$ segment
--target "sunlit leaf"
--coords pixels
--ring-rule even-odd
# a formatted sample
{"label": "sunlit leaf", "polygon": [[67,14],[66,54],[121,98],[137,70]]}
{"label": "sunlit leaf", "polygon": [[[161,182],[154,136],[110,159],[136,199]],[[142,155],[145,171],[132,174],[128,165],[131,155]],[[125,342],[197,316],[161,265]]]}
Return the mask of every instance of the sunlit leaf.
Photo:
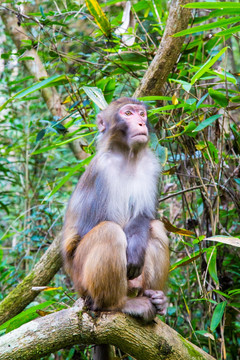
{"label": "sunlit leaf", "polygon": [[85,0],[87,6],[89,11],[94,18],[96,22],[96,23],[103,33],[108,37],[111,35],[111,25],[105,14],[102,10],[97,0]]}
{"label": "sunlit leaf", "polygon": [[56,287],[44,286],[40,286],[38,287],[32,287],[32,290],[35,291],[44,291],[59,290],[63,290],[63,288],[61,287]]}
{"label": "sunlit leaf", "polygon": [[101,89],[100,89],[96,87],[91,87],[83,86],[82,88],[90,99],[102,110],[106,108],[108,105],[105,99]]}
{"label": "sunlit leaf", "polygon": [[172,103],[173,105],[177,105],[178,104],[178,100],[175,94],[172,96]]}
{"label": "sunlit leaf", "polygon": [[240,247],[240,239],[235,237],[218,235],[216,236],[208,237],[203,240],[206,240],[213,241],[222,243],[233,246],[238,247]]}
{"label": "sunlit leaf", "polygon": [[211,333],[207,332],[204,330],[196,330],[195,333],[198,334],[199,334],[211,339],[211,340],[215,340],[214,337]]}
{"label": "sunlit leaf", "polygon": [[171,224],[169,220],[165,217],[162,217],[161,220],[164,224],[165,227],[167,231],[181,235],[188,236],[195,236],[195,233],[191,231],[185,229],[181,229],[176,227]]}

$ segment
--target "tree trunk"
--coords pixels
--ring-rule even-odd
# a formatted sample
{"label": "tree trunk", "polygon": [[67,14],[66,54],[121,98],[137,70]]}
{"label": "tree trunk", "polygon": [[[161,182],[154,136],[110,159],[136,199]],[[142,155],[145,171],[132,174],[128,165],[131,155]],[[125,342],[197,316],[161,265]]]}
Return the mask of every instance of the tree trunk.
{"label": "tree trunk", "polygon": [[134,97],[138,97],[154,95],[161,95],[162,89],[170,72],[171,72],[179,57],[181,52],[181,48],[184,41],[184,37],[173,38],[172,35],[187,28],[191,14],[191,10],[183,8],[181,6],[194,0],[172,0],[170,8],[169,15],[162,40],[155,56],[144,76],[139,86],[134,93]]}

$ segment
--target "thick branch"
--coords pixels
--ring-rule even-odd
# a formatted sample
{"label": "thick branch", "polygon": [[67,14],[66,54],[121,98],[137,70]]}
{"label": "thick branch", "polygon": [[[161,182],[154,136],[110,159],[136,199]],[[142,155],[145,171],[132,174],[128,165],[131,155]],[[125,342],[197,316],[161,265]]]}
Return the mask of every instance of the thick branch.
{"label": "thick branch", "polygon": [[166,81],[169,74],[172,70],[181,52],[181,48],[185,37],[173,38],[171,35],[187,28],[191,13],[190,9],[183,9],[181,6],[194,0],[172,0],[170,8],[169,15],[163,37],[158,50],[153,60],[145,74],[139,86],[135,92],[134,97],[148,96],[153,95],[160,95],[164,84]]}
{"label": "thick branch", "polygon": [[[25,32],[24,28],[17,24],[17,19],[16,15],[12,15],[11,11],[3,10],[1,12],[1,17],[7,31],[11,37],[17,48],[20,49],[23,40],[29,40],[29,38]],[[64,118],[68,114],[65,107],[61,103],[61,99],[54,87],[46,88],[41,90],[44,99],[49,110],[53,116],[57,116],[59,119]],[[50,77],[46,71],[36,50],[32,49],[25,52],[24,56],[33,58],[33,60],[24,60],[24,64],[27,69],[31,75],[33,75],[37,81]],[[75,142],[71,142],[70,145],[72,151],[77,159],[83,159],[87,157],[87,154],[82,150],[80,140],[76,140]],[[69,122],[69,118],[62,122],[63,124]],[[68,132],[72,130],[68,128]]]}
{"label": "thick branch", "polygon": [[77,344],[97,344],[106,343],[114,345],[134,357],[140,360],[155,360],[159,359],[178,360],[214,360],[214,358],[206,353],[202,350],[185,339],[174,330],[159,320],[147,326],[132,318],[119,313],[103,313],[97,318],[82,310],[82,302],[77,302],[81,305],[65,310],[40,318],[32,321],[9,333],[0,338],[0,360],[10,360],[21,359],[28,360],[33,359],[35,360],[59,349]]}
{"label": "thick branch", "polygon": [[61,235],[59,235],[53,242],[46,252],[35,266],[28,276],[26,276],[22,282],[14,289],[10,292],[6,298],[1,302],[0,307],[0,324],[1,324],[10,319],[22,311],[28,304],[32,302],[39,292],[32,290],[32,286],[43,286],[47,285],[60,268],[62,264],[60,253],[60,245]]}

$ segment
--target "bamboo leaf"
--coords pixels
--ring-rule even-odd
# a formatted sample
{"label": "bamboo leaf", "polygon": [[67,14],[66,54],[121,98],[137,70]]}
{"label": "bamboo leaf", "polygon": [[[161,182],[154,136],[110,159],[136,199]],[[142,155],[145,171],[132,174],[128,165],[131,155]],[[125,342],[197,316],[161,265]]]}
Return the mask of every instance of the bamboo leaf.
{"label": "bamboo leaf", "polygon": [[238,22],[239,20],[240,22],[240,17],[232,17],[228,19],[224,19],[211,23],[198,26],[192,27],[174,34],[173,37],[178,37],[187,35],[195,33],[212,29],[216,29],[217,27],[219,28],[225,26],[229,24],[233,24]]}
{"label": "bamboo leaf", "polygon": [[216,306],[216,307],[213,314],[211,321],[211,323],[210,327],[211,331],[214,331],[216,329],[220,322],[223,316],[225,308],[227,304],[227,301],[225,301],[220,303]]}
{"label": "bamboo leaf", "polygon": [[235,237],[228,236],[224,236],[220,235],[221,236],[214,236],[203,239],[206,240],[218,242],[233,246],[238,247],[240,247],[240,239]]}
{"label": "bamboo leaf", "polygon": [[84,133],[76,137],[71,138],[63,141],[59,143],[42,148],[33,152],[31,155],[36,155],[50,150],[55,149],[55,148],[71,142],[83,137],[94,134],[98,131],[92,131],[94,132]]}
{"label": "bamboo leaf", "polygon": [[213,249],[207,251],[206,253],[208,268],[209,273],[212,278],[215,282],[217,284],[219,284],[219,280],[217,274],[217,266],[216,262],[217,256],[217,248],[215,247],[213,247]]}
{"label": "bamboo leaf", "polygon": [[28,87],[29,88],[24,89],[20,91],[10,98],[0,107],[0,111],[5,108],[7,104],[15,99],[20,99],[26,96],[31,94],[36,91],[47,87],[54,86],[60,83],[66,82],[67,80],[65,75],[54,75],[37,83]]}
{"label": "bamboo leaf", "polygon": [[203,129],[210,125],[217,119],[223,115],[221,114],[217,114],[219,115],[214,115],[208,118],[203,121],[193,130],[191,131],[195,132],[198,132]]}
{"label": "bamboo leaf", "polygon": [[85,0],[87,7],[89,11],[94,18],[96,23],[101,30],[104,34],[105,36],[110,37],[111,33],[111,27],[110,23],[105,14],[102,10],[97,0]]}
{"label": "bamboo leaf", "polygon": [[102,89],[100,89],[96,87],[91,87],[83,86],[82,88],[87,95],[101,110],[105,109],[108,105],[101,90]]}
{"label": "bamboo leaf", "polygon": [[208,89],[209,94],[214,100],[215,102],[223,107],[226,107],[228,104],[228,100],[226,96],[221,92],[213,89],[211,88]]}
{"label": "bamboo leaf", "polygon": [[192,86],[206,71],[212,67],[217,60],[224,54],[227,49],[227,47],[224,47],[218,54],[208,60],[197,72],[193,77],[191,81]]}
{"label": "bamboo leaf", "polygon": [[234,26],[226,30],[224,30],[215,34],[214,36],[223,36],[230,35],[232,34],[240,31],[240,25],[236,26]]}
{"label": "bamboo leaf", "polygon": [[191,231],[185,229],[181,229],[176,227],[171,224],[169,220],[165,217],[162,217],[161,220],[163,223],[167,231],[174,233],[176,233],[180,235],[189,236],[195,236],[195,233]]}
{"label": "bamboo leaf", "polygon": [[201,9],[239,9],[240,11],[240,3],[234,2],[227,2],[219,1],[217,2],[199,2],[189,3],[183,6],[184,8]]}

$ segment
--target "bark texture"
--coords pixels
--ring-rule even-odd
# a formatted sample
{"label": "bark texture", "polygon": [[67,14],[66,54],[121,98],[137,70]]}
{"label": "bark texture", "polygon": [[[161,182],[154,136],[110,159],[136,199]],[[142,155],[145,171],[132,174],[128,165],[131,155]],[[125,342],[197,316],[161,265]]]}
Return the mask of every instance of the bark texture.
{"label": "bark texture", "polygon": [[63,310],[32,321],[9,333],[0,338],[0,360],[14,360],[21,359],[28,360],[33,359],[35,360],[59,349],[77,344],[112,344],[137,359],[142,360],[165,360],[214,360],[214,358],[186,340],[176,332],[158,319],[150,325],[144,325],[139,321],[120,313],[101,313],[99,317],[92,317],[90,313],[83,311],[83,303],[78,301],[76,306],[67,310]]}
{"label": "bark texture", "polygon": [[43,286],[48,285],[49,282],[58,271],[62,265],[62,260],[60,254],[60,249],[61,233],[53,242],[46,252],[32,270],[16,288],[11,291],[8,295],[0,304],[0,324],[1,324],[15,316],[23,310],[26,306],[32,302],[39,292],[32,290],[32,287],[36,286]]}
{"label": "bark texture", "polygon": [[134,93],[134,97],[138,97],[154,95],[161,95],[162,89],[170,72],[171,72],[179,57],[181,52],[181,48],[184,41],[184,37],[173,38],[172,35],[187,28],[191,14],[191,10],[182,8],[182,5],[192,2],[194,0],[172,0],[170,8],[169,15],[162,40],[155,56],[144,76],[139,86]]}

